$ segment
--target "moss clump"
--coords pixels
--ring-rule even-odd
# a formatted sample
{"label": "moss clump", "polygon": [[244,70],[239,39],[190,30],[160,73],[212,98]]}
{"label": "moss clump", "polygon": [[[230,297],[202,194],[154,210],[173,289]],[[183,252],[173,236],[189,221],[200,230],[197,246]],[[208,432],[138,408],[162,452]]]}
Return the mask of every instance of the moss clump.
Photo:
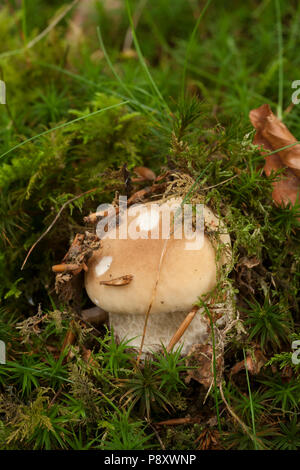
{"label": "moss clump", "polygon": [[[285,60],[273,56],[277,41],[273,3],[254,1],[251,9],[243,3],[232,9],[228,2],[212,1],[192,42],[188,41],[200,8],[197,1],[160,2],[143,11],[137,29],[137,35],[145,60],[131,49],[124,55],[122,48],[129,21],[123,4],[111,11],[105,2],[99,2],[88,29],[81,25],[81,41],[70,43],[68,15],[31,48],[26,47],[48,24],[61,2],[27,0],[19,10],[13,1],[0,10],[0,78],[7,83],[7,105],[0,105],[0,339],[6,342],[8,364],[0,366],[0,449],[39,449],[139,449],[158,446],[177,449],[216,448],[252,449],[256,448],[299,449],[299,366],[292,361],[292,341],[299,341],[299,206],[283,209],[274,206],[271,199],[272,181],[262,174],[263,158],[253,146],[248,111],[266,102],[276,106],[278,92],[277,73],[281,63],[284,68],[282,95],[289,104],[292,82],[299,72],[299,59],[296,53],[299,10],[290,2],[281,2]],[[226,222],[233,244],[234,268],[227,282],[240,314],[240,335],[230,337],[224,352],[223,401],[220,390],[206,397],[207,389],[194,381],[181,388],[187,377],[174,351],[163,373],[165,381],[152,380],[156,365],[148,364],[149,370],[137,370],[128,344],[117,344],[105,330],[84,323],[77,313],[55,297],[54,282],[51,266],[61,261],[76,233],[85,231],[83,216],[95,211],[99,203],[111,202],[118,191],[123,194],[141,189],[148,183],[136,183],[130,188],[126,180],[134,166],[146,165],[159,174],[169,170],[171,177],[186,175],[194,184],[191,196],[209,205]],[[126,398],[120,380],[143,383],[147,379],[146,394],[142,386],[136,404],[132,390]],[[300,124],[297,106],[284,113],[285,122],[296,136]],[[154,422],[187,417],[186,425],[155,428]],[[99,21],[109,60],[99,48],[96,27]],[[35,247],[22,271],[21,267],[28,250],[51,225],[50,230]],[[148,393],[153,387],[156,400],[146,421]],[[181,370],[174,387],[170,364]],[[254,358],[258,349],[265,362],[258,367]],[[217,423],[215,399],[219,401],[220,419]],[[233,410],[245,426],[235,420],[229,410]],[[248,377],[245,372],[244,352],[249,366]],[[88,306],[87,298],[82,299],[79,306]],[[241,372],[231,374],[237,364]],[[175,410],[165,404],[173,401]],[[195,416],[199,422],[188,421]],[[139,2],[131,1],[134,9]]]}

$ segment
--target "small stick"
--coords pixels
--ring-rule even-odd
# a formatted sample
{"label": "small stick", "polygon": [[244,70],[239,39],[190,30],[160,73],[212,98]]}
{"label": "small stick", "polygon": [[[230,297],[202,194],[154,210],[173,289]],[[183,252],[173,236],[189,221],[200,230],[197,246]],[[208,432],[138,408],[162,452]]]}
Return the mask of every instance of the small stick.
{"label": "small stick", "polygon": [[100,281],[100,285],[111,286],[121,286],[128,285],[133,279],[133,275],[126,275],[113,279]]}
{"label": "small stick", "polygon": [[188,313],[186,317],[181,324],[171,339],[167,348],[167,352],[170,352],[176,344],[180,339],[194,318],[199,308],[198,306],[194,306],[192,310]]}
{"label": "small stick", "polygon": [[162,449],[162,450],[166,450],[164,445],[155,426],[153,426],[149,419],[146,419],[146,420],[151,428],[154,432],[157,438]]}
{"label": "small stick", "polygon": [[51,407],[54,403],[60,394],[61,394],[62,390],[61,387],[55,394],[51,401],[49,402],[48,409],[52,408]]}
{"label": "small stick", "polygon": [[248,427],[237,415],[234,411],[229,405],[224,395],[222,384],[223,383],[220,383],[219,388],[221,397],[227,409],[233,418],[236,420],[243,430],[250,438],[254,443],[257,442],[263,447],[261,448],[265,448],[260,438],[257,437],[255,438],[250,431]]}
{"label": "small stick", "polygon": [[163,421],[154,424],[157,426],[160,425],[178,425],[194,423],[198,423],[200,422],[200,418],[184,417],[186,418],[176,418]]}
{"label": "small stick", "polygon": [[52,271],[56,273],[60,273],[70,271],[74,271],[81,268],[82,267],[77,264],[60,264],[52,266]]}

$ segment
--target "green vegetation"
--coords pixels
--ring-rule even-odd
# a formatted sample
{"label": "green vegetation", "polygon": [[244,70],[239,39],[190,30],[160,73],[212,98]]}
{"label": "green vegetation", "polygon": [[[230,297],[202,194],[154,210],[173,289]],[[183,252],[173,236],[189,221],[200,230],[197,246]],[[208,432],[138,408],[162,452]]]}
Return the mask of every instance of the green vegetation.
{"label": "green vegetation", "polygon": [[[291,105],[292,82],[298,78],[300,59],[296,49],[299,41],[300,5],[295,2],[196,0],[124,1],[95,1],[95,10],[82,22],[75,18],[78,4],[67,11],[68,2],[37,0],[5,0],[0,7],[0,78],[6,82],[7,104],[0,104],[0,340],[6,341],[7,363],[0,366],[0,449],[173,449],[300,449],[299,407],[300,397],[299,367],[292,362],[292,342],[300,339],[299,288],[299,205],[280,209],[272,203],[272,179],[262,173],[264,159],[252,143],[254,132],[247,116],[250,110],[267,102],[299,140],[300,107]],[[104,327],[95,328],[80,319],[77,309],[92,306],[84,292],[68,304],[56,298],[51,266],[61,261],[76,233],[87,230],[82,219],[104,202],[111,202],[117,192],[126,193],[124,170],[131,172],[135,166],[147,166],[160,175],[167,169],[189,175],[195,182],[190,196],[199,197],[226,221],[233,245],[234,266],[224,289],[231,287],[240,317],[239,330],[224,347],[224,374],[220,384],[215,350],[213,382],[209,395],[203,384],[186,380],[190,367],[176,348],[170,354],[165,351],[137,364],[129,341],[118,343]],[[257,348],[266,360],[254,373],[251,366]],[[177,418],[188,418],[175,426],[154,423]],[[21,271],[27,252],[51,225],[51,229],[35,246]],[[70,328],[75,338],[73,345],[63,346]],[[237,374],[231,374],[231,369],[240,361],[246,362]],[[78,21],[77,29],[71,29],[70,20]],[[39,39],[39,35],[51,23],[50,29]],[[128,27],[136,25],[131,37]],[[51,24],[60,15],[62,19],[55,25]]]}

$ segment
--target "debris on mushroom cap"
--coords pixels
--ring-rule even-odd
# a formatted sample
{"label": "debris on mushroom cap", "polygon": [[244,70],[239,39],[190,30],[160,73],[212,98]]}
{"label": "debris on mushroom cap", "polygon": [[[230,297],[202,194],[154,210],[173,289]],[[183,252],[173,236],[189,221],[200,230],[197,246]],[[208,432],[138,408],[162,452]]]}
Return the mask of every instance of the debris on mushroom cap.
{"label": "debris on mushroom cap", "polygon": [[[191,245],[191,241],[183,235],[182,239],[176,239],[172,230],[167,240],[162,233],[163,214],[170,210],[170,205],[175,208],[172,213],[176,220],[176,208],[180,208],[182,199],[173,199],[163,203],[156,200],[155,206],[151,203],[136,206],[136,209],[147,208],[145,212],[135,211],[140,215],[131,215],[127,210],[127,234],[130,238],[118,239],[122,229],[122,217],[114,239],[109,238],[109,231],[102,239],[101,249],[94,252],[88,263],[88,270],[85,274],[85,286],[88,294],[93,303],[109,312],[110,323],[119,337],[140,337],[131,344],[136,347],[140,342],[146,313],[159,275],[159,280],[157,284],[147,327],[145,349],[162,343],[167,344],[186,315],[201,295],[208,293],[217,285],[217,265],[214,244],[205,232],[200,244]],[[186,341],[190,334],[189,342],[198,342],[200,336],[207,333],[207,325],[200,316],[192,322],[196,328],[190,328],[181,338]],[[220,221],[208,208],[204,207],[205,228],[210,232],[217,233],[221,226]],[[108,281],[123,278],[130,273],[132,277],[129,283],[114,285]],[[231,245],[229,234],[221,233],[218,240],[227,247]],[[140,237],[149,237],[132,239],[128,232],[133,223]],[[227,256],[223,255],[218,263],[223,264],[227,262]],[[157,239],[150,238],[150,230],[155,231]]]}

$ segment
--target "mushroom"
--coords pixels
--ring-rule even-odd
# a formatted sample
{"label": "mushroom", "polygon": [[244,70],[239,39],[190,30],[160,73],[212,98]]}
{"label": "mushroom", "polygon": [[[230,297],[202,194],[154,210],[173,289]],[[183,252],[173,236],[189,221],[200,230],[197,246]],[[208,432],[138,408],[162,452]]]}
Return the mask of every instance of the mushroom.
{"label": "mushroom", "polygon": [[[228,262],[228,248],[230,244],[230,236],[225,232],[220,234],[217,243],[223,249],[217,262],[215,246],[207,232],[216,233],[223,225],[207,206],[202,206],[205,229],[200,238],[191,242],[191,231],[188,235],[183,231],[184,222],[178,216],[178,211],[181,207],[182,199],[173,199],[136,205],[124,211],[112,237],[112,231],[108,230],[102,237],[101,248],[94,252],[88,263],[88,270],[85,274],[85,285],[88,295],[94,304],[109,312],[109,324],[118,339],[131,339],[130,345],[139,349],[143,335],[146,313],[149,313],[142,353],[157,351],[162,344],[167,345],[200,296],[208,293],[216,287],[218,267]],[[182,354],[187,354],[192,345],[205,342],[208,335],[207,321],[199,311],[179,341],[182,346]],[[169,236],[164,233],[164,227],[169,215],[171,220]],[[176,228],[182,227],[183,236],[179,238]],[[176,226],[177,217],[179,221]]]}

